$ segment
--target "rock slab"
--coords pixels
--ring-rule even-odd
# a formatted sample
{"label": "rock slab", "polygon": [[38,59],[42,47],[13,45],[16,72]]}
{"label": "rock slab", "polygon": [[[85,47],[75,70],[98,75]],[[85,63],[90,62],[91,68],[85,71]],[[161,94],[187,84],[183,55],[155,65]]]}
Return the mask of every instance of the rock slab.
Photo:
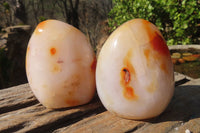
{"label": "rock slab", "polygon": [[[116,116],[105,110],[97,96],[89,103],[84,105],[71,108],[67,108],[56,110],[47,109],[39,103],[32,93],[28,84],[24,84],[22,85],[0,90],[0,132],[5,133],[16,132],[20,133],[27,132],[47,132],[60,133],[67,132],[77,133],[82,132],[93,133],[106,133],[110,132],[121,133],[132,133],[130,132],[139,133],[184,133],[189,131],[193,133],[199,133],[200,131],[200,79],[189,79],[183,75],[179,74],[175,74],[176,83],[179,82],[176,86],[174,95],[169,105],[165,111],[159,116],[155,118],[148,120],[143,120],[139,121],[124,119]],[[184,79],[188,79],[184,81],[180,81]]]}

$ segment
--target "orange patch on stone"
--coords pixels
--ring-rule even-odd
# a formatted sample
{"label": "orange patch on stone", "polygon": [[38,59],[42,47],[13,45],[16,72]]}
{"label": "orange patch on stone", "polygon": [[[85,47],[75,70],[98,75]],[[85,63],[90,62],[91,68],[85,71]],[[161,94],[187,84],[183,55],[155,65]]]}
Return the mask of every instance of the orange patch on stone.
{"label": "orange patch on stone", "polygon": [[128,69],[129,68],[123,68],[121,71],[121,84],[125,85],[129,84],[129,83],[131,80],[131,75]]}
{"label": "orange patch on stone", "polygon": [[160,53],[161,54],[166,56],[170,56],[170,53],[165,41],[161,35],[156,31],[151,28],[149,27],[151,27],[151,23],[145,20],[143,20],[143,24],[146,31],[149,37],[150,43],[153,49]]}
{"label": "orange patch on stone", "polygon": [[120,81],[123,88],[123,95],[126,99],[131,100],[135,100],[137,99],[137,95],[135,95],[134,90],[130,85],[129,86],[131,79],[132,81],[132,76],[135,77],[136,80],[136,75],[135,70],[131,63],[132,50],[130,49],[125,57],[123,62],[125,67],[122,68],[120,73],[121,79],[121,81]]}
{"label": "orange patch on stone", "polygon": [[27,67],[28,63],[27,65],[29,51],[30,51],[30,46],[27,47],[26,56],[25,67],[27,71]]}
{"label": "orange patch on stone", "polygon": [[150,50],[149,49],[145,49],[144,52],[145,57],[147,61],[147,62],[148,67],[150,62],[149,58],[150,54],[149,56],[150,52]]}
{"label": "orange patch on stone", "polygon": [[128,86],[129,87],[125,87],[123,91],[123,94],[126,99],[131,100],[136,100],[137,98],[137,97],[134,93],[134,92],[133,88]]}
{"label": "orange patch on stone", "polygon": [[154,33],[156,34],[153,40],[152,39],[151,44],[153,48],[153,49],[157,51],[163,55],[170,56],[170,53],[166,44],[166,43],[162,37],[156,32]]}
{"label": "orange patch on stone", "polygon": [[149,60],[149,56],[150,50],[149,49],[145,49],[144,52],[144,54],[147,60]]}
{"label": "orange patch on stone", "polygon": [[166,66],[163,62],[160,66],[161,70],[162,70],[166,73],[168,73],[168,71]]}
{"label": "orange patch on stone", "polygon": [[52,48],[51,47],[50,52],[51,55],[55,55],[56,53],[56,48]]}
{"label": "orange patch on stone", "polygon": [[54,65],[52,71],[53,72],[61,72],[61,69],[59,65]]}
{"label": "orange patch on stone", "polygon": [[75,106],[80,104],[80,102],[78,100],[68,99],[64,102],[67,102],[65,103],[71,106]]}
{"label": "orange patch on stone", "polygon": [[75,92],[76,90],[77,92],[77,88],[80,86],[81,80],[79,75],[71,75],[73,76],[69,76],[71,77],[65,80],[63,85],[64,89],[66,89],[71,88],[71,90],[67,93],[71,94]]}
{"label": "orange patch on stone", "polygon": [[27,49],[27,54],[30,50],[30,46],[28,46]]}
{"label": "orange patch on stone", "polygon": [[124,59],[124,63],[123,61],[124,64],[131,74],[135,75],[135,70],[130,61],[131,59],[132,54],[132,50],[130,49]]}
{"label": "orange patch on stone", "polygon": [[76,91],[76,89],[72,90],[70,90],[67,94],[70,96],[74,96],[74,95]]}
{"label": "orange patch on stone", "polygon": [[95,56],[93,60],[93,61],[90,67],[92,71],[95,71],[96,69],[96,65],[97,61]]}
{"label": "orange patch on stone", "polygon": [[38,34],[42,33],[47,22],[48,21],[44,21],[40,23],[39,23],[34,32],[34,34],[38,35]]}

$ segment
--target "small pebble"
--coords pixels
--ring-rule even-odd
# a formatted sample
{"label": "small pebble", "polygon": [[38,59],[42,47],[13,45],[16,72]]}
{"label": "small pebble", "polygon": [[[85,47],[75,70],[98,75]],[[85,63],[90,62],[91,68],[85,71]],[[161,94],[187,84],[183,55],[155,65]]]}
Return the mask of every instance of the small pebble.
{"label": "small pebble", "polygon": [[191,133],[189,129],[187,129],[186,128],[185,133]]}
{"label": "small pebble", "polygon": [[191,53],[184,53],[181,55],[185,57],[186,56],[191,56],[193,54]]}
{"label": "small pebble", "polygon": [[175,52],[177,53],[173,53],[172,56],[172,58],[180,58],[181,57],[181,53]]}

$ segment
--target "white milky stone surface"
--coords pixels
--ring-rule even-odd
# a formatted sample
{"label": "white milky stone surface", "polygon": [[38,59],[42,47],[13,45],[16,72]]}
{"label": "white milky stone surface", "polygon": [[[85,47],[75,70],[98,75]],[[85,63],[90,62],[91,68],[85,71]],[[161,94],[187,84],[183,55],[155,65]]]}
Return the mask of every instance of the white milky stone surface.
{"label": "white milky stone surface", "polygon": [[124,118],[133,119],[146,119],[151,118],[157,116],[163,112],[169,103],[173,95],[174,91],[174,83],[173,66],[168,48],[165,41],[163,37],[157,28],[151,23],[145,20],[141,19],[135,19],[127,22],[122,25],[113,32],[109,37],[102,48],[99,55],[97,63],[96,74],[96,79],[97,91],[100,98],[103,104],[107,110],[115,114]]}
{"label": "white milky stone surface", "polygon": [[74,27],[66,23],[60,21],[54,20],[48,20],[40,23],[36,28],[30,40],[27,48],[26,61],[26,67],[27,77],[31,88],[37,98],[42,104],[48,108],[59,108],[75,106],[87,103],[93,98],[95,91],[95,76],[96,58],[92,48],[85,35],[78,30]]}

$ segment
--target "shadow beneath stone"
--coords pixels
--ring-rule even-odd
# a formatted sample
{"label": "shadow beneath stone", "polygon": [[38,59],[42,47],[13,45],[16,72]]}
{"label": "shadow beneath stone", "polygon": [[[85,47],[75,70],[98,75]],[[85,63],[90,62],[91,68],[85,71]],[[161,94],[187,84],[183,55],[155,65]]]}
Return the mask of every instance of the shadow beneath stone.
{"label": "shadow beneath stone", "polygon": [[102,112],[106,110],[102,104],[96,92],[95,95],[91,101],[85,104],[79,105],[77,106],[67,107],[55,109],[51,109],[51,110],[58,111],[64,111],[72,109],[77,109],[86,108],[90,106],[93,106],[98,104],[100,106],[98,107],[102,109]]}
{"label": "shadow beneath stone", "polygon": [[159,116],[158,117],[147,120],[145,122],[156,123],[168,121],[181,121],[186,122],[192,119],[200,118],[200,85],[187,85],[185,86],[180,86],[176,87],[174,95],[170,103],[165,111]]}

